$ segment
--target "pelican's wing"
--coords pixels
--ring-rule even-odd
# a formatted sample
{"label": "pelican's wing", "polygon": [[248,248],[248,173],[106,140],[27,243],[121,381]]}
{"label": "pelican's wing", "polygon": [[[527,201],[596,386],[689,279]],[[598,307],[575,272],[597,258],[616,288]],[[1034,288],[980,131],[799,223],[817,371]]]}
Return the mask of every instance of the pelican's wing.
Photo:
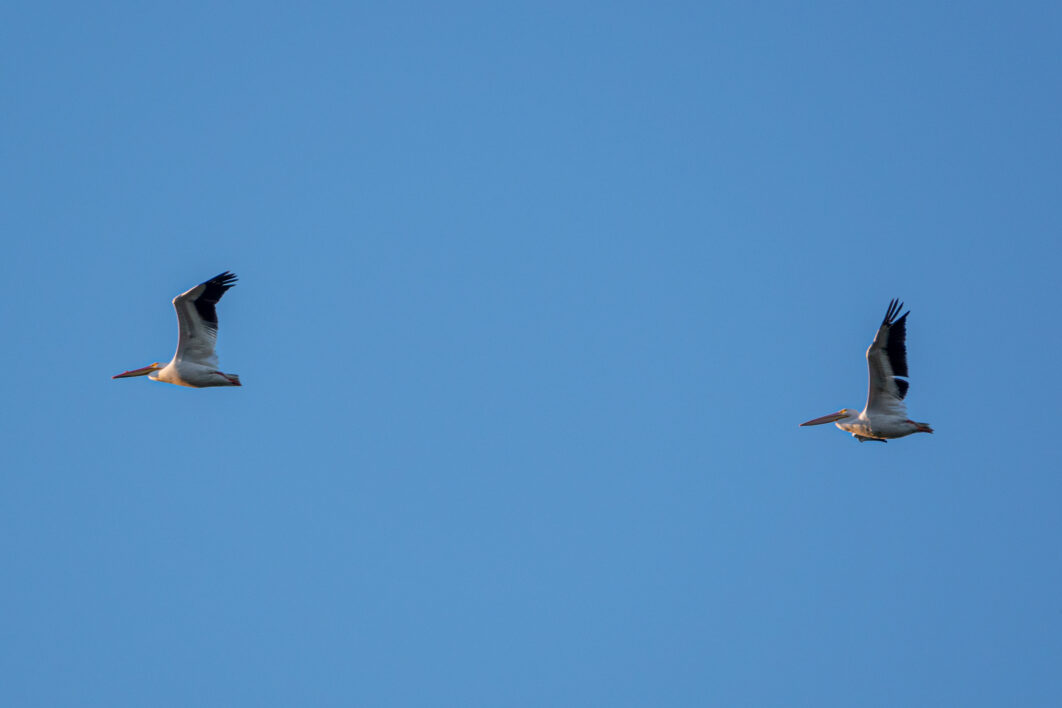
{"label": "pelican's wing", "polygon": [[215,351],[218,323],[215,306],[227,290],[235,284],[238,277],[227,271],[211,279],[198,285],[176,297],[173,302],[177,315],[179,327],[179,341],[175,359],[195,362],[217,367],[217,359]]}
{"label": "pelican's wing", "polygon": [[873,341],[866,354],[869,372],[869,389],[866,411],[889,414],[906,417],[906,408],[903,401],[909,386],[909,382],[899,377],[908,377],[905,342],[906,336],[906,318],[909,312],[897,317],[904,304],[894,299],[890,304],[884,319]]}

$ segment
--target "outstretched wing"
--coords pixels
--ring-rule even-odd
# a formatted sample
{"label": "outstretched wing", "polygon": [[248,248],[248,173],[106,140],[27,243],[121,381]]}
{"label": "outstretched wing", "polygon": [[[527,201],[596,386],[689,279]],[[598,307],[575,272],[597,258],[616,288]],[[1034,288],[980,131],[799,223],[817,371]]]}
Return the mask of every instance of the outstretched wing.
{"label": "outstretched wing", "polygon": [[218,320],[215,306],[227,290],[235,284],[237,276],[228,271],[198,285],[174,298],[173,302],[177,315],[179,327],[179,341],[175,359],[194,362],[216,367],[218,362],[215,350],[217,336]]}
{"label": "outstretched wing", "polygon": [[901,316],[897,317],[904,304],[895,299],[890,304],[884,319],[875,337],[866,354],[869,372],[869,389],[866,411],[889,414],[906,417],[906,408],[903,401],[909,386],[908,381],[903,378],[908,376],[906,356],[906,321],[909,311]]}

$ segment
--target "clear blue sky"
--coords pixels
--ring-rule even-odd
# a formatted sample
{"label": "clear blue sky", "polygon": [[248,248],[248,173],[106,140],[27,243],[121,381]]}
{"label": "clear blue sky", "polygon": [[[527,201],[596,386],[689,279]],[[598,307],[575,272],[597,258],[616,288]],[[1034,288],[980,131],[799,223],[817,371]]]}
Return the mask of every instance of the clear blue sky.
{"label": "clear blue sky", "polygon": [[[14,706],[1056,706],[1062,704],[1062,462],[1059,401],[1062,117],[1062,7],[1057,3],[182,3],[13,3],[0,9],[0,132],[3,415],[0,430],[0,704]],[[799,429],[799,421],[865,403],[867,347],[891,297],[909,304],[910,413],[937,431],[887,444],[861,444],[832,427]],[[243,388],[194,390],[109,376],[172,356],[177,334],[171,297],[228,268],[241,277],[219,306],[221,369],[242,375]]]}

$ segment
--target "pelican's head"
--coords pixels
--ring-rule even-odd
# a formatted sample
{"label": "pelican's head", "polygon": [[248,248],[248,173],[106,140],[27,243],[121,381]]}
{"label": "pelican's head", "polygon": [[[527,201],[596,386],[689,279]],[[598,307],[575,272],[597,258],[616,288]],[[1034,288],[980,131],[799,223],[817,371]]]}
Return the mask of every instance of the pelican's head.
{"label": "pelican's head", "polygon": [[801,423],[800,426],[820,425],[839,421],[851,417],[858,416],[858,412],[846,408],[837,412]]}
{"label": "pelican's head", "polygon": [[112,379],[114,379],[150,375],[154,372],[164,368],[160,363],[157,362],[142,368],[128,371],[112,376]]}

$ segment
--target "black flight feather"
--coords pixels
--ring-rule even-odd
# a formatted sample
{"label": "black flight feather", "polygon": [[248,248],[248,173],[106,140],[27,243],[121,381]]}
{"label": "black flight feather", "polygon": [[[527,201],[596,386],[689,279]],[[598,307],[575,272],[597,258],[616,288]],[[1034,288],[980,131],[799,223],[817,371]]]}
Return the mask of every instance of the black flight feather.
{"label": "black flight feather", "polygon": [[890,304],[882,324],[889,327],[886,354],[895,376],[908,376],[905,341],[906,337],[906,317],[910,314],[909,310],[897,319],[894,319],[903,307],[903,303],[894,299]]}
{"label": "black flight feather", "polygon": [[893,379],[898,389],[899,397],[902,401],[905,397],[909,387],[909,382],[903,379],[896,378],[894,377]]}
{"label": "black flight feather", "polygon": [[194,301],[197,312],[204,322],[216,329],[218,321],[215,306],[227,290],[234,286],[238,276],[230,272],[226,271],[200,285],[206,286],[204,291]]}

